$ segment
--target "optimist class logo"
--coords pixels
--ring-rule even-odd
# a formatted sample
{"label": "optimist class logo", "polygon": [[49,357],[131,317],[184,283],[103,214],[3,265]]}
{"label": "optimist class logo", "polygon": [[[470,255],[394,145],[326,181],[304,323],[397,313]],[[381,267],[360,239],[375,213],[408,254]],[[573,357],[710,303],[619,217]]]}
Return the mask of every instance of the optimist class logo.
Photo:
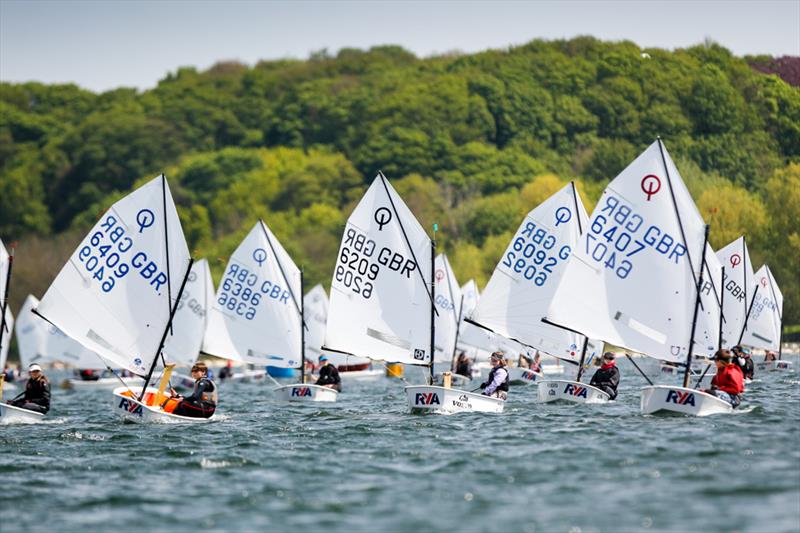
{"label": "optimist class logo", "polygon": [[762,277],[761,280],[761,285],[764,287],[768,286],[767,285],[767,281],[766,277]]}
{"label": "optimist class logo", "polygon": [[647,195],[647,201],[650,201],[652,196],[659,192],[661,188],[661,181],[659,177],[651,174],[644,177],[641,182],[641,188],[643,192]]}
{"label": "optimist class logo", "polygon": [[741,262],[741,256],[738,254],[733,254],[730,258],[731,267],[734,268],[740,264]]}
{"label": "optimist class logo", "polygon": [[444,271],[441,269],[437,269],[435,273],[435,278],[437,282],[440,282],[444,279],[445,275]]}

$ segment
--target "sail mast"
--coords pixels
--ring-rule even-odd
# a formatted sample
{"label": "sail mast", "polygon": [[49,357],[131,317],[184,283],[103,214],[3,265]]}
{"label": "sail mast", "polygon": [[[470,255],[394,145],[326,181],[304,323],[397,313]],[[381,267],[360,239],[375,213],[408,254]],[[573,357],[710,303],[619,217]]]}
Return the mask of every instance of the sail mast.
{"label": "sail mast", "polygon": [[[15,247],[13,244],[11,247],[11,252],[8,257],[8,266],[6,276],[4,291],[2,298],[2,318],[0,318],[0,353],[2,350],[4,333],[7,327],[6,320],[6,316],[8,304],[8,300],[10,289],[10,284]],[[9,332],[9,339],[10,337],[10,330]]]}
{"label": "sail mast", "polygon": [[460,302],[458,316],[456,324],[456,329],[453,349],[451,361],[451,370],[455,370],[456,353],[458,352],[457,345],[459,337],[460,327],[462,318],[463,308],[463,301],[464,299],[462,295]]}
{"label": "sail mast", "polygon": [[[304,316],[305,303],[304,298],[301,298],[300,316],[301,320],[300,328],[301,334],[301,383],[305,384],[305,321]],[[300,269],[300,294],[304,295],[304,274],[302,269]]]}
{"label": "sail mast", "polygon": [[722,342],[724,314],[723,312],[724,296],[725,291],[724,287],[725,273],[725,268],[723,264],[722,269],[721,277],[723,285],[720,290],[720,297],[719,301],[720,309],[719,328],[718,339],[718,350],[722,350]]}
{"label": "sail mast", "polygon": [[430,367],[429,383],[433,386],[434,378],[434,370],[435,330],[435,267],[436,245],[436,232],[439,225],[433,224],[433,237],[431,241],[430,285],[431,283],[430,301]]}
{"label": "sail mast", "polygon": [[[183,292],[194,262],[194,259],[190,257],[187,268],[174,304],[171,308],[169,318],[160,341],[159,346],[155,354],[140,395],[137,401],[141,402],[148,386],[157,363],[159,354],[161,354],[168,332],[170,331],[173,319],[178,307]],[[169,270],[167,276],[169,279]]]}
{"label": "sail mast", "polygon": [[779,322],[778,327],[778,359],[780,360],[782,357],[782,311],[778,304],[773,285],[774,278],[768,266],[767,267],[768,280],[770,285],[770,290],[774,304],[778,313]]}
{"label": "sail mast", "polygon": [[580,382],[584,369],[585,357],[587,349],[588,343],[588,336],[584,336],[584,339],[581,356],[579,362],[578,370],[576,380],[578,382]]}
{"label": "sail mast", "polygon": [[[696,286],[696,299],[695,303],[691,330],[689,344],[687,352],[687,357],[686,366],[684,372],[683,387],[686,388],[689,384],[689,377],[691,369],[691,362],[693,355],[694,338],[698,312],[701,302],[700,290],[702,285],[704,269],[701,268],[699,279]],[[701,265],[704,264],[706,247],[707,247],[710,225],[705,225],[705,232]],[[688,248],[687,250],[687,257],[688,255]]]}

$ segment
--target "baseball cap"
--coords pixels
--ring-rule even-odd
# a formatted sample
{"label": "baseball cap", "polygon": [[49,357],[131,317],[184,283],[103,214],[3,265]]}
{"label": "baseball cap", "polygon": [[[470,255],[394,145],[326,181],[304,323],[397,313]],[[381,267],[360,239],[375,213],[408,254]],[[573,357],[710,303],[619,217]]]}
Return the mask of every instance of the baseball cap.
{"label": "baseball cap", "polygon": [[42,371],[42,368],[37,364],[34,363],[30,365],[28,369],[29,372],[36,371]]}
{"label": "baseball cap", "polygon": [[323,355],[322,354],[319,358],[319,360],[320,362],[329,360],[328,359],[327,356]]}

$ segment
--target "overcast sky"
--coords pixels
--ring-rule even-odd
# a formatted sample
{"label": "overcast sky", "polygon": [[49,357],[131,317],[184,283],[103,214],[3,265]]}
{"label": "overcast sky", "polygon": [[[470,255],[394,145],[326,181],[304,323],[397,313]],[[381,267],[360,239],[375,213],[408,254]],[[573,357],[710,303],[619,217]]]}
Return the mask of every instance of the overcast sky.
{"label": "overcast sky", "polygon": [[122,86],[149,89],[168,73],[183,65],[204,69],[221,60],[238,60],[251,65],[261,59],[306,58],[310,52],[327,48],[332,54],[344,47],[368,48],[379,44],[398,44],[420,56],[457,50],[471,52],[525,43],[535,38],[556,39],[589,34],[605,40],[631,40],[644,47],[678,48],[699,44],[709,37],[738,54],[800,55],[800,0],[746,1],[725,0],[711,1],[476,1],[256,1],[154,1],[100,0],[90,1],[0,0],[0,81],[74,82],[97,92]]}

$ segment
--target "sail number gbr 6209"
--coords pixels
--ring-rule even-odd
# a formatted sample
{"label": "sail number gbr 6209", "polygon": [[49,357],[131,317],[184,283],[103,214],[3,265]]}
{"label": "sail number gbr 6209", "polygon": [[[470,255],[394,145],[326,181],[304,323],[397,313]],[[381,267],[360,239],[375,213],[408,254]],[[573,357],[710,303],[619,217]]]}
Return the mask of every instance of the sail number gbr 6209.
{"label": "sail number gbr 6209", "polygon": [[372,296],[375,282],[382,269],[386,269],[409,278],[416,267],[416,262],[387,247],[378,248],[374,240],[367,238],[365,234],[352,227],[347,227],[334,274],[335,282],[368,300]]}

